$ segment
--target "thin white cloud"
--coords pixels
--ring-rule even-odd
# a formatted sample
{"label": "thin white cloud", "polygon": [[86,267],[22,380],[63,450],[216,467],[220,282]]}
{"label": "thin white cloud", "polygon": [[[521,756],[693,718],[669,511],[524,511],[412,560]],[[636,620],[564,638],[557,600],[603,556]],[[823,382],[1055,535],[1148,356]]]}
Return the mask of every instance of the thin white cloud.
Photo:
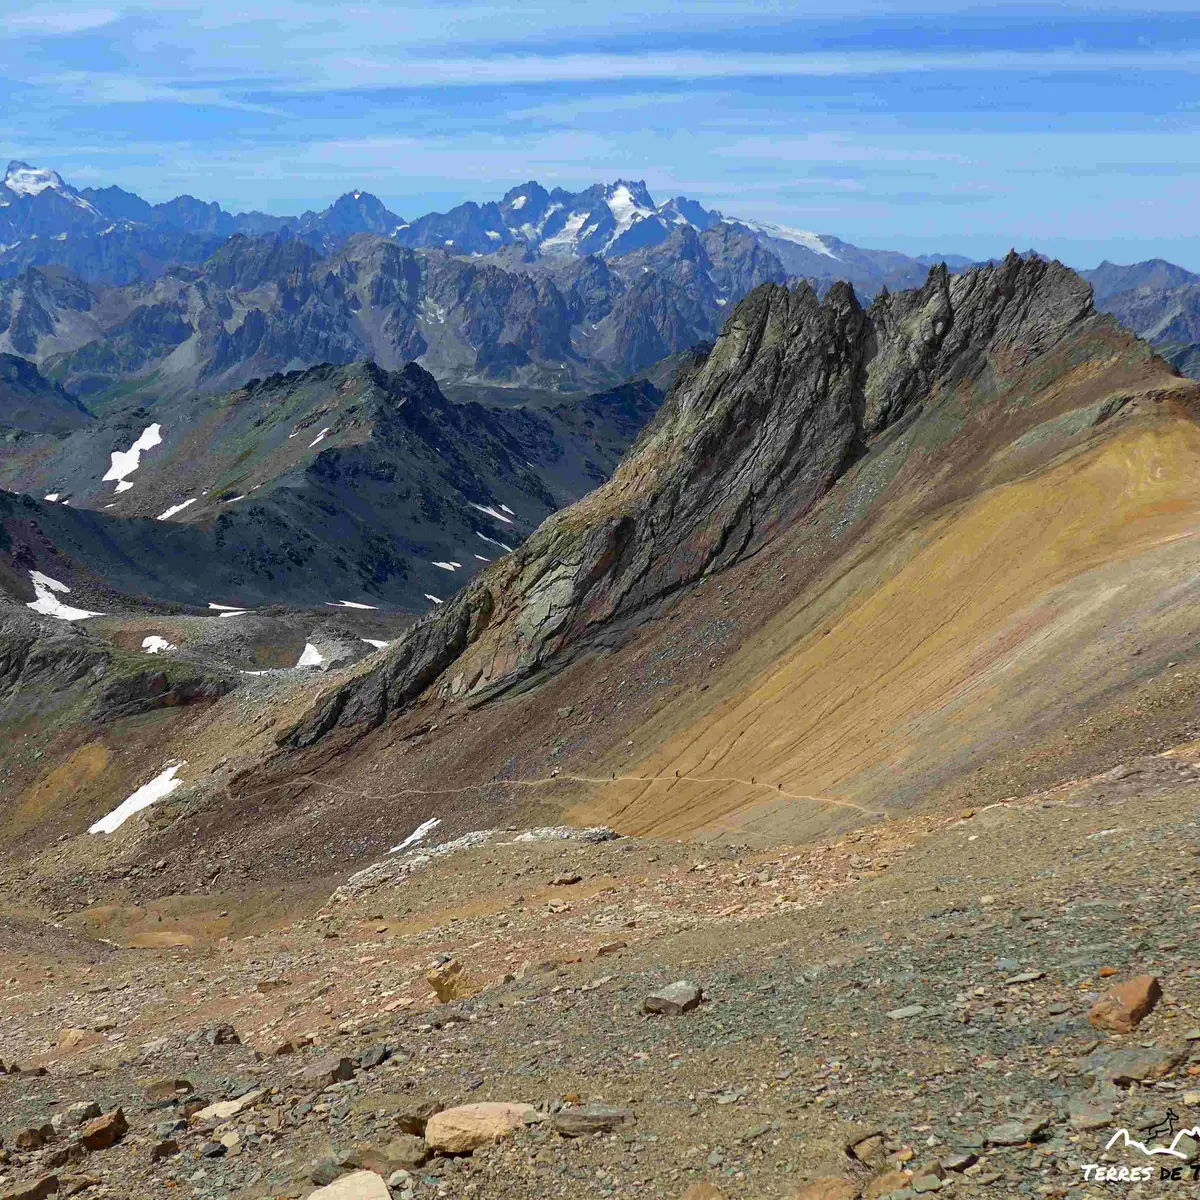
{"label": "thin white cloud", "polygon": [[65,7],[37,7],[11,13],[4,17],[3,26],[6,34],[12,36],[61,36],[72,35],[96,29],[112,23],[118,19],[118,13],[111,9],[102,8],[90,9],[73,9]]}
{"label": "thin white cloud", "polygon": [[307,91],[337,89],[464,87],[622,81],[874,76],[960,72],[1009,73],[1047,72],[1060,73],[1127,71],[1200,73],[1200,52],[1163,50],[1096,52],[1074,49],[1053,51],[991,51],[972,53],[851,52],[831,54],[799,53],[794,54],[694,52],[634,54],[504,55],[413,60],[358,56],[335,56],[315,64],[312,77],[279,86],[287,90]]}

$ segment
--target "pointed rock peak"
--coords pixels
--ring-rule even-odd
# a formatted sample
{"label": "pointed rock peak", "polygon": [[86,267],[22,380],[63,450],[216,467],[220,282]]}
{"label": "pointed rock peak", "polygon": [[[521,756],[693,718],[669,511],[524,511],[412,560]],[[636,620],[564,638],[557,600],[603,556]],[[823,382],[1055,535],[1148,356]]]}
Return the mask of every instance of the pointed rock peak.
{"label": "pointed rock peak", "polygon": [[501,203],[510,208],[518,210],[527,206],[540,207],[549,198],[549,194],[544,187],[534,180],[530,180],[509,190],[502,199]]}

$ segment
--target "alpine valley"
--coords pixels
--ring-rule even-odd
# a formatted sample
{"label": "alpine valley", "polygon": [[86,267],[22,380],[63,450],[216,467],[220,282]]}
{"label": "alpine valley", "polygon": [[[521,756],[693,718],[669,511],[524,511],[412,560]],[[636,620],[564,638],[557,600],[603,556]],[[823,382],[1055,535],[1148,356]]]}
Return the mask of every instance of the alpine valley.
{"label": "alpine valley", "polygon": [[1181,1159],[1198,1159],[1200,978],[1193,954],[1200,785],[1200,381],[1200,277],[1162,260],[1079,272],[1032,252],[985,263],[908,256],[720,213],[624,179],[575,193],[524,182],[497,200],[406,219],[361,189],[297,217],[230,212],[187,196],[156,205],[115,187],[76,189],[52,170],[11,163],[0,197],[0,1200],[68,1195],[211,1200],[592,1200],[859,1200],[1108,1195],[1078,1177],[1117,1126],[1133,1146],[1168,1129]]}

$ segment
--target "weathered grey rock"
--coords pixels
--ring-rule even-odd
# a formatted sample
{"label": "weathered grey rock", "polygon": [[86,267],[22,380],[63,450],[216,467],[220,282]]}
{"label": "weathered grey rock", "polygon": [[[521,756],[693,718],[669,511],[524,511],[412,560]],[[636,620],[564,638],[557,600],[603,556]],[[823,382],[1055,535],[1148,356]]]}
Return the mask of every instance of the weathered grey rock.
{"label": "weathered grey rock", "polygon": [[232,1025],[226,1024],[221,1024],[206,1031],[203,1039],[210,1045],[229,1045],[240,1044],[240,1037]]}
{"label": "weathered grey rock", "polygon": [[1000,1146],[1015,1146],[1029,1142],[1048,1127],[1049,1121],[1045,1118],[1036,1118],[1025,1121],[1012,1121],[1002,1123],[987,1130],[985,1137],[988,1144]]}
{"label": "weathered grey rock", "polygon": [[922,1015],[926,1012],[925,1007],[919,1004],[913,1004],[894,1010],[890,1011],[885,1015],[890,1019],[899,1021]]}
{"label": "weathered grey rock", "polygon": [[424,1136],[428,1120],[437,1113],[443,1111],[445,1106],[437,1101],[415,1101],[395,1113],[392,1118],[393,1123],[403,1132],[418,1137]]}
{"label": "weathered grey rock", "polygon": [[1083,1063],[1083,1073],[1100,1083],[1110,1083],[1121,1086],[1161,1079],[1168,1075],[1187,1059],[1189,1052],[1186,1043],[1163,1047],[1130,1047],[1113,1050],[1097,1049]]}
{"label": "weathered grey rock", "polygon": [[689,1012],[698,1007],[703,999],[702,989],[689,981],[681,980],[668,985],[647,996],[643,1002],[643,1011],[650,1014],[669,1015],[678,1015]]}
{"label": "weathered grey rock", "polygon": [[300,1078],[307,1087],[323,1088],[333,1083],[352,1079],[354,1074],[354,1063],[349,1057],[334,1054],[324,1057],[304,1068]]}
{"label": "weathered grey rock", "polygon": [[554,1114],[552,1121],[554,1128],[565,1137],[578,1137],[609,1131],[634,1122],[634,1115],[631,1109],[595,1104],[565,1108]]}

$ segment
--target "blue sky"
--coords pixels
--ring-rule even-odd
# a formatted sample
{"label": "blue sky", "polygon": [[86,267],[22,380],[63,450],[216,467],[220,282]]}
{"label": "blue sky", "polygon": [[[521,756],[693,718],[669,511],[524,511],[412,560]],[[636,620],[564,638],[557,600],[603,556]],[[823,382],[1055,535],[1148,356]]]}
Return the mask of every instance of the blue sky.
{"label": "blue sky", "polygon": [[319,208],[344,191],[363,186],[407,218],[466,199],[489,199],[528,178],[572,188],[621,176],[645,179],[658,199],[682,193],[729,213],[831,233],[860,245],[980,256],[1032,246],[1080,266],[1160,255],[1200,270],[1200,11],[1161,0],[1153,11],[1126,3],[979,6],[933,0],[920,6],[865,0],[804,4],[773,0],[531,0],[384,2],[178,0],[33,3],[0,0],[0,154],[54,167],[76,185],[117,183],[156,202],[185,191],[229,208],[289,212]]}

